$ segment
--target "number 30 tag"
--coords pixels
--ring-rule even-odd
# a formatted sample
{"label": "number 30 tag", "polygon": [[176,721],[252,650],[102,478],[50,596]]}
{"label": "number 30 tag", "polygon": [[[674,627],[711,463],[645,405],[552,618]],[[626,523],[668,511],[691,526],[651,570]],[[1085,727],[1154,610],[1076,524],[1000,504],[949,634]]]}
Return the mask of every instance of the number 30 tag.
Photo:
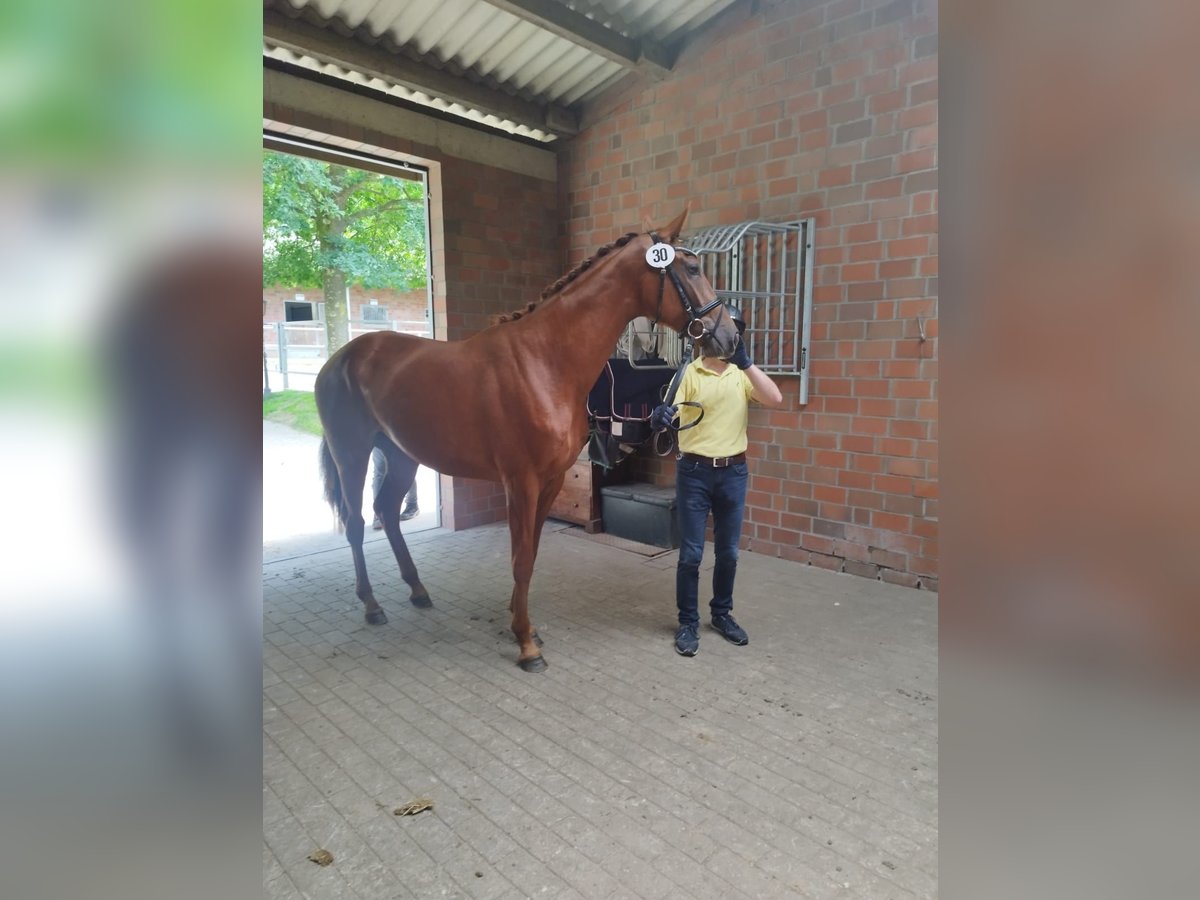
{"label": "number 30 tag", "polygon": [[659,269],[665,269],[670,265],[675,257],[675,247],[664,243],[655,243],[646,251],[646,261],[651,267]]}

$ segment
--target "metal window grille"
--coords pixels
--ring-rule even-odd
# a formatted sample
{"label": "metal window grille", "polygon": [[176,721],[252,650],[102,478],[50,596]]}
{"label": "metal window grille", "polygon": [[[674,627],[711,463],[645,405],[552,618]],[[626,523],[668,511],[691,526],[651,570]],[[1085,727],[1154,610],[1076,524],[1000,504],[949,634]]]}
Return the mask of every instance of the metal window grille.
{"label": "metal window grille", "polygon": [[720,297],[738,306],[747,324],[744,340],[755,363],[767,373],[800,376],[800,404],[808,401],[808,366],[811,330],[814,231],[815,219],[809,218],[781,224],[753,221],[708,229],[679,242],[699,254],[704,272]]}
{"label": "metal window grille", "polygon": [[[708,229],[680,240],[680,245],[698,253],[705,273],[719,296],[738,306],[748,326],[744,336],[750,355],[764,372],[800,376],[799,403],[807,403],[813,274],[813,248],[815,219],[809,218],[781,224],[753,221]],[[618,343],[614,355],[628,358],[633,367],[677,367],[682,356],[683,341],[662,325],[650,331],[648,319],[634,319]],[[645,361],[649,357],[660,357],[666,362]]]}
{"label": "metal window grille", "polygon": [[361,305],[361,321],[365,323],[384,324],[388,323],[388,310],[386,306],[372,305]]}

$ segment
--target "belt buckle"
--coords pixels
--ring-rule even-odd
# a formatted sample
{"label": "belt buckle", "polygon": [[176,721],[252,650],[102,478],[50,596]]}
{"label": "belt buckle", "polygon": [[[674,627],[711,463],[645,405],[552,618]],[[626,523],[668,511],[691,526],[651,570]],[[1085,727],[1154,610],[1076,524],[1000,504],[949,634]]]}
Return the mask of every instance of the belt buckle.
{"label": "belt buckle", "polygon": [[719,468],[728,467],[730,458],[728,457],[724,457],[720,458],[714,458],[712,463],[714,468]]}

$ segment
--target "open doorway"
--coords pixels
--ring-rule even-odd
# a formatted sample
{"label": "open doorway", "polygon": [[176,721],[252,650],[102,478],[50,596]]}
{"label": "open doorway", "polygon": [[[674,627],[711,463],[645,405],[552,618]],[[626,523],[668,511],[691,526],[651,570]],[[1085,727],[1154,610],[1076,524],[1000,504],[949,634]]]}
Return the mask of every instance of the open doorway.
{"label": "open doorway", "polygon": [[[332,352],[367,331],[391,330],[435,338],[430,267],[429,201],[428,172],[423,168],[282,135],[265,133],[263,163],[263,237],[264,549],[267,554],[282,544],[342,541],[322,494],[316,462],[321,430],[312,397],[314,377]],[[421,466],[416,476],[415,513],[404,524],[408,533],[440,526],[439,480],[436,473]],[[364,492],[364,519],[373,521],[371,471]]]}

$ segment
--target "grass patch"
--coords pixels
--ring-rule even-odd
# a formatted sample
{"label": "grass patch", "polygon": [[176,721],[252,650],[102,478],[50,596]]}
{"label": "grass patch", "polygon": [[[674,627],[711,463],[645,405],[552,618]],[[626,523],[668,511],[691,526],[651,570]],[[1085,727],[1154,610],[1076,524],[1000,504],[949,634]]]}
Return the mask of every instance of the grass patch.
{"label": "grass patch", "polygon": [[305,391],[287,390],[273,392],[263,398],[263,418],[318,436],[323,435],[323,429],[316,409],[314,393]]}

